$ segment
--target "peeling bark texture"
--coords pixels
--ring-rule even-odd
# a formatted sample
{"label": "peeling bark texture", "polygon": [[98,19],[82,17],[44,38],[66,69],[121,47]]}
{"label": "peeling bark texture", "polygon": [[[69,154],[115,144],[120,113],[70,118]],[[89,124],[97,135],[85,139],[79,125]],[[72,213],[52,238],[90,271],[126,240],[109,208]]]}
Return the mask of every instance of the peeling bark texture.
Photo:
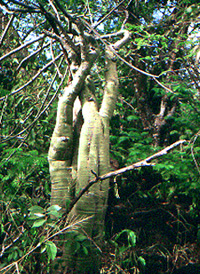
{"label": "peeling bark texture", "polygon": [[[92,79],[90,75],[91,69],[97,55],[90,51],[88,46],[84,39],[80,39],[81,59],[76,68],[71,70],[73,78],[69,85],[65,89],[64,94],[59,98],[56,123],[51,141],[48,158],[49,162],[52,186],[51,195],[51,204],[57,204],[61,206],[64,213],[67,203],[87,185],[89,181],[97,176],[100,176],[110,171],[109,146],[109,123],[113,113],[117,99],[118,83],[118,78],[116,64],[116,57],[111,47],[107,46],[105,50],[106,68],[106,73],[105,78],[106,82],[102,104],[99,110],[95,97],[95,89]],[[57,268],[56,273],[99,273],[100,253],[104,232],[104,222],[107,204],[109,185],[109,178],[101,183],[94,184],[85,195],[82,196],[70,213],[69,218],[92,217],[86,222],[82,223],[80,228],[77,231],[87,235],[87,255],[76,248],[76,239],[70,238],[71,244],[65,245],[65,241],[59,241],[63,254],[61,258],[56,260]],[[76,105],[75,101],[78,96],[81,104],[82,115],[74,113],[72,108]],[[124,42],[124,39],[114,44],[115,49],[119,48]],[[72,59],[71,66],[75,63]]]}

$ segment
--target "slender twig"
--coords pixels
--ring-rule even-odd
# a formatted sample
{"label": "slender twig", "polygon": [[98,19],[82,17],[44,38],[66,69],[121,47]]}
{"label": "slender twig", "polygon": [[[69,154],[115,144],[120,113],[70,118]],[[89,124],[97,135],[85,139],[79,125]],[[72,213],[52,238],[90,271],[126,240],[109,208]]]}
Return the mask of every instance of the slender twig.
{"label": "slender twig", "polygon": [[34,247],[19,259],[16,261],[2,268],[1,271],[5,271],[0,273],[4,274],[7,273],[10,269],[32,253],[48,241],[54,238],[58,235],[61,234],[66,231],[72,229],[77,226],[78,226],[82,223],[90,219],[92,217],[88,216],[90,217],[85,217],[84,219],[80,219],[76,220],[71,223],[66,225],[65,227],[60,230],[56,232],[52,235],[46,238],[41,242],[40,242]]}
{"label": "slender twig", "polygon": [[[10,140],[13,139],[22,134],[34,125],[41,115],[46,111],[53,101],[57,95],[63,82],[64,81],[67,74],[68,68],[67,68],[65,73],[62,79],[62,80],[56,90],[56,91],[51,99],[47,105],[42,112],[42,109],[46,101],[53,84],[55,80],[57,75],[57,70],[56,72],[53,79],[51,84],[49,88],[42,104],[33,122],[28,126],[20,132],[14,136],[7,138],[0,142],[2,143]],[[61,61],[60,64],[62,63]]]}
{"label": "slender twig", "polygon": [[52,0],[49,0],[49,2],[53,9],[56,15],[58,20],[60,21],[60,17],[58,12],[55,6],[56,5],[54,5]]}
{"label": "slender twig", "polygon": [[16,15],[12,14],[10,19],[5,29],[4,30],[4,31],[0,39],[0,47],[1,45],[2,44],[5,37],[12,23],[15,16]]}
{"label": "slender twig", "polygon": [[13,240],[11,241],[13,242],[8,245],[4,247],[3,243],[2,245],[2,250],[0,254],[0,259],[2,257],[6,250],[10,248],[14,243],[18,241],[23,234],[24,233],[24,229],[23,228],[21,232],[19,232],[19,235]]}
{"label": "slender twig", "polygon": [[[52,38],[50,44],[50,49],[53,61],[54,60],[56,59],[55,58],[53,50],[53,45]],[[64,77],[63,76],[60,71],[55,61],[54,63],[54,65],[57,71],[60,78]]]}
{"label": "slender twig", "polygon": [[18,264],[17,262],[15,263],[17,274],[20,274]]}
{"label": "slender twig", "polygon": [[193,142],[192,143],[191,152],[193,159],[193,160],[196,166],[198,172],[200,175],[200,170],[199,165],[195,157],[194,152],[194,145],[197,139],[200,135],[200,130],[199,130],[194,138]]}
{"label": "slender twig", "polygon": [[1,125],[3,118],[4,111],[7,103],[7,100],[8,96],[6,96],[4,102],[1,113],[0,118],[0,125]]}
{"label": "slender twig", "polygon": [[59,89],[62,84],[64,80],[66,75],[65,74],[63,81],[61,81],[61,83],[51,99],[47,105],[44,109],[44,110],[40,112],[40,113],[34,120],[25,130],[28,130],[29,128],[29,131],[25,137],[22,142],[18,147],[5,161],[11,160],[9,159],[16,153],[17,149],[21,148],[21,147],[25,142],[25,141],[29,135],[31,131],[31,130],[36,122],[39,118],[48,108],[54,100],[58,93]]}
{"label": "slender twig", "polygon": [[174,94],[174,92],[169,88],[162,84],[159,80],[154,77],[152,78],[162,87],[168,92],[170,92]]}
{"label": "slender twig", "polygon": [[120,6],[126,1],[124,0],[122,1],[115,7],[108,12],[104,17],[94,24],[93,23],[92,28],[95,28],[99,25],[106,19]]}
{"label": "slender twig", "polygon": [[29,46],[34,43],[39,41],[45,37],[45,35],[43,35],[39,36],[39,37],[28,42],[18,47],[6,54],[0,58],[0,62],[1,61],[10,56],[13,54],[14,54],[19,51]]}
{"label": "slender twig", "polygon": [[120,98],[123,102],[124,103],[128,105],[132,110],[136,111],[136,110],[132,105],[122,98],[122,96],[120,96]]}
{"label": "slender twig", "polygon": [[46,44],[47,45],[42,46],[37,50],[24,58],[20,63],[17,68],[16,71],[20,71],[19,70],[24,63],[25,62],[31,58],[36,55],[44,49],[48,47],[50,44],[50,42]]}
{"label": "slender twig", "polygon": [[[24,85],[19,88],[15,90],[6,96],[11,96],[19,92],[26,87],[35,81],[42,72],[43,72],[57,60],[64,54],[62,53],[61,53],[53,60],[52,60],[47,64],[32,77],[31,80],[30,80],[24,84]],[[5,95],[4,97],[1,97],[0,100],[1,101],[5,99]]]}

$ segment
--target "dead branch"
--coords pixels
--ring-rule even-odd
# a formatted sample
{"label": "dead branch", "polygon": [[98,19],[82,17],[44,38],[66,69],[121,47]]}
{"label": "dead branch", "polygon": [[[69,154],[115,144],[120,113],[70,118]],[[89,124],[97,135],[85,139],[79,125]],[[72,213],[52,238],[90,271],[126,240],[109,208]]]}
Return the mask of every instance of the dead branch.
{"label": "dead branch", "polygon": [[[43,108],[54,83],[58,74],[57,70],[48,89],[45,97],[40,108],[37,113],[35,118],[31,124],[29,125],[24,129],[15,135],[13,136],[9,136],[1,141],[1,143],[8,141],[12,139],[16,138],[21,135],[28,130],[28,129],[33,127],[33,126],[40,117],[48,108],[56,97],[65,79],[67,74],[68,68],[67,68],[65,73],[56,91],[51,99],[45,107],[43,110]],[[60,67],[62,63],[63,59],[62,59],[59,64],[58,67]]]}
{"label": "dead branch", "polygon": [[[52,60],[48,63],[40,70],[30,79],[32,80],[30,80],[22,86],[16,90],[7,95],[8,96],[14,95],[15,94],[19,92],[30,84],[34,82],[41,73],[43,72],[57,60],[64,54],[62,53],[61,53],[53,60]],[[1,97],[0,100],[1,101],[5,99],[7,97],[5,96],[3,97]]]}
{"label": "dead branch", "polygon": [[198,163],[195,157],[194,152],[194,145],[197,139],[200,135],[200,129],[196,134],[192,143],[191,150],[192,157],[197,169],[197,170],[200,175],[200,168]]}
{"label": "dead branch", "polygon": [[21,61],[16,70],[18,72],[21,67],[23,64],[25,62],[31,58],[32,57],[36,55],[44,49],[48,47],[50,44],[50,42],[45,45],[40,47],[39,49],[27,56]]}
{"label": "dead branch", "polygon": [[91,26],[94,28],[95,28],[99,25],[106,19],[118,8],[123,4],[124,1],[125,3],[125,0],[124,0],[120,2],[117,6],[112,9],[104,16],[103,17],[102,19],[101,19],[93,25]]}
{"label": "dead branch", "polygon": [[56,5],[54,5],[52,0],[49,0],[49,2],[53,9],[55,13],[58,20],[61,21],[60,18],[59,14],[55,6]]}
{"label": "dead branch", "polygon": [[42,35],[36,39],[32,40],[31,41],[24,44],[18,47],[6,54],[0,58],[0,62],[1,61],[10,56],[23,49],[29,46],[34,43],[39,41],[45,37],[45,35]]}
{"label": "dead branch", "polygon": [[127,167],[122,168],[115,171],[113,171],[101,176],[95,176],[95,179],[91,180],[86,186],[86,187],[81,190],[77,196],[73,199],[68,208],[66,212],[63,216],[64,220],[65,219],[74,206],[83,195],[88,191],[91,186],[98,182],[103,181],[109,178],[114,177],[131,170],[141,167],[146,166],[151,166],[156,164],[154,164],[149,163],[153,160],[167,154],[168,152],[177,146],[186,142],[186,140],[179,140],[171,145],[156,153],[151,156],[150,156],[143,160],[133,164]]}
{"label": "dead branch", "polygon": [[3,33],[0,39],[0,47],[1,45],[2,44],[5,37],[12,23],[15,16],[14,15],[13,13]]}

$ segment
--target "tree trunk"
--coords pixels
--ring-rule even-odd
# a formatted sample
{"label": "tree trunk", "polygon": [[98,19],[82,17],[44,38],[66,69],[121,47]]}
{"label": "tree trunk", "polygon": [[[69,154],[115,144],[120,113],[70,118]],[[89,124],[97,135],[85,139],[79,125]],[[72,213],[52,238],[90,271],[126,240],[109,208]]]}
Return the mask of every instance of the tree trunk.
{"label": "tree trunk", "polygon": [[[76,181],[75,194],[82,190],[94,176],[100,176],[110,171],[109,146],[109,122],[113,112],[117,98],[118,80],[115,58],[113,52],[107,48],[106,51],[106,83],[103,100],[100,110],[98,109],[95,97],[95,89],[89,75],[93,62],[88,62],[84,69],[79,68],[74,76],[72,83],[66,88],[64,94],[59,98],[56,124],[52,138],[49,153],[49,161],[52,186],[51,203],[60,205],[64,210],[67,204],[72,198],[72,188],[75,180]],[[82,233],[88,237],[77,250],[76,238],[70,237],[71,244],[68,243],[63,249],[63,255],[59,264],[59,273],[99,273],[99,252],[102,245],[102,241],[104,232],[104,221],[107,204],[109,185],[109,180],[97,183],[90,188],[86,195],[82,196],[81,198],[70,213],[70,218],[90,217],[90,219],[83,223],[78,231]],[[74,100],[79,95],[82,108],[82,113],[84,121],[81,130],[79,142],[73,136],[73,124],[72,117]],[[75,159],[77,155],[76,151],[78,151],[78,160]],[[74,170],[72,171],[72,164]]]}

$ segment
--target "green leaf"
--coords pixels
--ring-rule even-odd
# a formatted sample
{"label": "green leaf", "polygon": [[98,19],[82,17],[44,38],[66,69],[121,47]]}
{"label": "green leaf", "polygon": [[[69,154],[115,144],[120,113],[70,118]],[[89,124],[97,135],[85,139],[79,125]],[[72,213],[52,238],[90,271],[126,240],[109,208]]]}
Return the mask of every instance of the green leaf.
{"label": "green leaf", "polygon": [[29,208],[29,211],[32,213],[41,213],[41,214],[45,212],[45,211],[42,207],[38,206],[31,206],[33,207]]}
{"label": "green leaf", "polygon": [[130,245],[134,247],[136,244],[136,235],[134,231],[129,230],[128,233],[128,238]]}
{"label": "green leaf", "polygon": [[135,246],[136,242],[136,236],[135,232],[129,229],[125,229],[123,230],[119,233],[116,235],[115,240],[115,241],[118,240],[121,235],[125,233],[127,234],[128,240],[130,246]]}
{"label": "green leaf", "polygon": [[140,119],[138,116],[134,115],[129,115],[127,118],[128,121],[131,121]]}
{"label": "green leaf", "polygon": [[27,218],[30,220],[35,220],[40,218],[44,218],[45,216],[45,214],[37,213],[30,213],[29,217]]}
{"label": "green leaf", "polygon": [[57,248],[55,244],[51,241],[49,241],[45,243],[47,253],[49,261],[52,260],[54,260],[56,257],[57,252]]}
{"label": "green leaf", "polygon": [[119,136],[118,144],[119,144],[125,141],[129,141],[129,137],[127,136],[121,136],[120,138]]}
{"label": "green leaf", "polygon": [[190,14],[192,11],[192,7],[189,7],[185,10],[186,14]]}
{"label": "green leaf", "polygon": [[53,211],[57,211],[61,210],[61,207],[58,205],[54,205],[50,206],[47,210],[48,211],[51,213]]}
{"label": "green leaf", "polygon": [[88,255],[88,249],[84,246],[82,246],[83,251],[86,256]]}
{"label": "green leaf", "polygon": [[36,220],[33,225],[32,227],[34,228],[35,227],[39,227],[43,225],[46,221],[46,219],[38,219],[40,220]]}
{"label": "green leaf", "polygon": [[141,256],[139,256],[138,259],[138,261],[143,267],[146,266],[146,262],[144,258]]}
{"label": "green leaf", "polygon": [[76,236],[75,239],[75,240],[80,242],[84,241],[88,239],[85,235],[80,234]]}

